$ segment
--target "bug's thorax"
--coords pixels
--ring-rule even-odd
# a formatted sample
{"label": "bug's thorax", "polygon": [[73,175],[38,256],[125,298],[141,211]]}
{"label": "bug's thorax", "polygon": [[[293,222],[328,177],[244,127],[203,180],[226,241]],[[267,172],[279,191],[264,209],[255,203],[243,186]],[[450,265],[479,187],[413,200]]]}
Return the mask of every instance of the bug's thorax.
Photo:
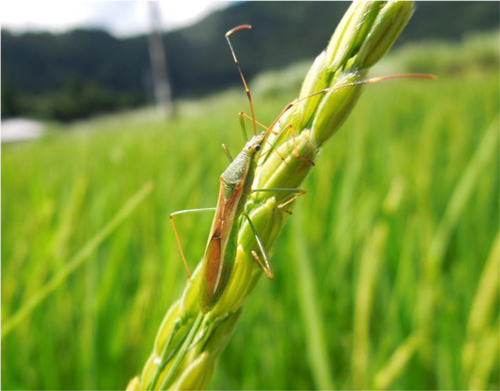
{"label": "bug's thorax", "polygon": [[221,179],[227,187],[236,187],[245,182],[249,169],[256,154],[260,151],[262,143],[265,135],[264,132],[255,136],[248,142],[242,150],[231,163],[221,176]]}

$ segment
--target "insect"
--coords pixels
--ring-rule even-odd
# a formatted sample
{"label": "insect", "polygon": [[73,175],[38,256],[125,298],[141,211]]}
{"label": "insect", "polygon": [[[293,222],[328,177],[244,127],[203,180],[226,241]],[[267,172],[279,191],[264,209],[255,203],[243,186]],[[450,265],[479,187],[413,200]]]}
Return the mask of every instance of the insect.
{"label": "insect", "polygon": [[[301,101],[337,89],[355,85],[376,83],[385,80],[397,78],[435,78],[431,75],[411,74],[392,75],[384,77],[378,77],[323,89],[312,94],[295,100],[287,105],[268,128],[256,121],[251,94],[229,38],[234,32],[244,29],[250,29],[251,25],[241,25],[227,32],[226,37],[233,58],[244,86],[251,112],[251,116],[240,112],[240,121],[244,130],[243,117],[251,118],[255,134],[233,161],[227,149],[223,146],[231,162],[227,169],[220,175],[220,188],[217,207],[185,210],[172,213],[170,218],[177,242],[188,278],[191,276],[174,221],[174,217],[180,214],[216,210],[203,259],[200,309],[204,315],[212,309],[219,299],[228,283],[232,270],[236,254],[238,229],[240,218],[245,218],[248,222],[256,239],[263,261],[256,252],[252,250],[252,255],[270,279],[274,278],[268,258],[257,231],[249,216],[245,211],[244,207],[250,194],[259,191],[288,192],[291,196],[277,207],[283,211],[288,212],[284,207],[306,193],[303,189],[294,188],[270,189],[252,189],[257,157],[267,137],[284,113]],[[295,155],[298,159],[305,160],[315,165],[310,159],[301,157],[296,148]],[[262,133],[257,134],[257,123],[265,129]],[[277,138],[278,141],[286,129],[282,129]],[[269,151],[274,150],[272,145]],[[292,127],[292,138],[294,136]]]}
{"label": "insect", "polygon": [[[298,103],[314,96],[349,86],[374,83],[395,78],[424,78],[435,79],[433,75],[411,74],[393,75],[362,80],[328,87],[288,103],[271,125],[267,127],[256,121],[251,94],[228,36],[239,30],[252,28],[248,25],[243,25],[230,30],[226,35],[230,50],[245,88],[251,111],[251,116],[240,112],[240,121],[244,132],[244,118],[252,119],[254,134],[234,160],[230,156],[229,151],[223,146],[231,162],[220,178],[220,189],[217,207],[186,210],[171,213],[170,218],[175,236],[188,278],[191,276],[174,221],[174,216],[192,212],[215,211],[211,228],[202,262],[200,313],[190,327],[189,334],[170,350],[174,337],[181,327],[182,321],[178,318],[158,360],[157,367],[147,390],[154,389],[168,363],[175,357],[173,364],[164,378],[160,389],[165,389],[171,381],[175,372],[189,349],[200,341],[206,330],[202,330],[199,336],[194,338],[209,311],[213,308],[225,290],[231,275],[236,254],[238,230],[243,219],[247,220],[256,239],[260,256],[254,250],[251,253],[256,262],[260,265],[270,279],[274,278],[268,258],[257,231],[245,209],[245,205],[251,193],[261,191],[286,193],[277,209],[290,213],[284,207],[306,193],[304,189],[292,188],[280,188],[251,189],[257,165],[257,159],[271,153],[280,153],[274,148],[289,128],[294,141],[295,157],[314,165],[312,160],[300,156],[297,146],[292,125],[287,125],[278,132],[273,130],[276,124],[279,129],[279,120],[288,110]],[[276,135],[275,144],[268,143],[267,137],[271,132]],[[265,152],[261,152],[265,142],[271,146]],[[264,131],[257,135],[257,125],[264,127]]]}
{"label": "insect", "polygon": [[[188,277],[191,276],[174,221],[174,217],[180,214],[194,212],[211,211],[216,210],[203,259],[203,276],[201,290],[201,301],[200,306],[202,313],[206,313],[216,304],[228,282],[231,274],[237,247],[238,222],[242,216],[246,218],[255,236],[263,261],[256,252],[252,251],[253,257],[262,268],[270,279],[274,278],[266,252],[253,223],[248,215],[244,210],[244,206],[251,192],[264,191],[289,192],[293,196],[278,206],[281,210],[299,196],[306,193],[301,189],[251,189],[256,167],[256,159],[273,125],[257,135],[257,123],[250,91],[230,41],[229,36],[238,30],[252,28],[248,25],[243,25],[235,28],[226,33],[226,38],[246,91],[251,111],[251,117],[240,112],[240,120],[244,116],[252,118],[254,135],[223,173],[220,177],[220,189],[217,206],[213,208],[203,208],[179,211],[171,214],[170,218],[181,255]],[[229,156],[227,149],[223,146]]]}

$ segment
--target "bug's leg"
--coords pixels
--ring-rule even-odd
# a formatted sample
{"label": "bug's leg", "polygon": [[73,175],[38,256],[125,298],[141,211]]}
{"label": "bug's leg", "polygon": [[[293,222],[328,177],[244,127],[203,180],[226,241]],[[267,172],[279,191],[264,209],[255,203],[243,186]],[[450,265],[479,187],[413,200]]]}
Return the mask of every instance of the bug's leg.
{"label": "bug's leg", "polygon": [[302,157],[300,154],[295,136],[295,130],[293,125],[292,124],[288,124],[290,125],[289,127],[291,131],[291,136],[293,141],[294,147],[295,157],[296,155],[297,159],[308,162],[313,166],[315,166],[315,164],[311,159]]}
{"label": "bug's leg", "polygon": [[302,157],[300,154],[295,136],[295,129],[293,124],[287,124],[284,128],[280,130],[276,138],[270,148],[266,151],[265,155],[272,153],[274,151],[279,154],[283,161],[285,159],[279,153],[276,147],[288,130],[290,130],[294,146],[294,153],[297,159],[305,161],[309,163],[314,166],[315,164],[311,159]]}
{"label": "bug's leg", "polygon": [[248,143],[249,139],[246,131],[246,127],[243,115],[245,113],[241,112],[239,114],[238,112],[238,117],[240,124],[241,130],[242,130],[245,141],[247,141]]}
{"label": "bug's leg", "polygon": [[[388,80],[403,78],[419,78],[436,80],[438,78],[433,75],[412,73],[414,74],[399,74],[373,78],[337,85],[322,89],[306,96],[296,99],[288,103],[284,108],[267,129],[267,132],[270,132],[285,114],[289,110],[301,102],[316,96],[347,87],[359,85],[372,84]],[[241,26],[233,30],[235,31],[241,28],[249,28],[249,26]],[[298,154],[296,142],[293,133],[295,149]],[[309,159],[305,159],[313,165],[315,164]],[[268,157],[271,154],[267,153]],[[298,157],[300,160],[300,153]],[[280,136],[276,137],[280,139]]]}
{"label": "bug's leg", "polygon": [[[265,152],[260,155],[259,159],[264,157],[269,154],[274,150],[276,145],[280,142],[282,138],[288,129],[291,128],[294,145],[295,153],[298,159],[310,162],[313,166],[315,164],[309,159],[301,157],[299,152],[295,138],[295,133],[293,129],[293,125],[289,124],[279,131],[275,131],[270,128],[268,128],[263,124],[256,120],[256,124],[265,130],[272,133],[277,136],[273,144],[269,143],[271,147]],[[248,140],[245,125],[244,118],[252,119],[252,117],[247,114],[243,112],[239,112],[239,118],[241,127],[246,140]],[[285,158],[277,151],[276,152],[284,162]],[[279,127],[279,121],[278,123],[278,129]]]}
{"label": "bug's leg", "polygon": [[185,210],[174,212],[170,214],[170,219],[174,232],[177,244],[179,249],[186,273],[189,280],[191,277],[191,273],[188,266],[184,253],[180,240],[180,238],[174,222],[174,217],[181,214],[201,212],[204,211],[212,211],[216,210],[215,206],[210,208],[204,208]]}
{"label": "bug's leg", "polygon": [[297,189],[297,194],[296,194],[288,200],[284,202],[277,206],[277,208],[289,214],[293,214],[292,213],[290,210],[286,209],[285,208],[286,205],[288,205],[300,197],[306,194],[306,191],[302,189]]}
{"label": "bug's leg", "polygon": [[264,271],[269,279],[272,280],[274,279],[274,275],[271,270],[264,265],[260,259],[257,254],[253,249],[251,252],[251,253],[254,258],[259,265]]}
{"label": "bug's leg", "polygon": [[287,111],[299,103],[303,101],[311,98],[315,96],[351,86],[373,84],[389,80],[403,78],[417,78],[435,80],[437,79],[436,75],[412,73],[407,74],[396,74],[387,76],[377,77],[337,85],[320,90],[308,95],[301,98],[298,98],[288,103],[272,123],[269,128],[270,129],[274,128],[275,124],[280,120]]}
{"label": "bug's leg", "polygon": [[250,192],[283,192],[296,193],[291,198],[278,205],[277,208],[284,212],[289,213],[287,214],[291,214],[293,213],[289,210],[285,209],[285,207],[300,197],[306,194],[306,190],[302,189],[294,188],[269,188],[265,189],[254,189]]}
{"label": "bug's leg", "polygon": [[281,130],[276,138],[275,142],[271,146],[271,148],[264,154],[269,154],[275,151],[280,157],[284,162],[285,160],[276,148],[277,144],[286,133],[287,130],[290,130],[294,146],[294,153],[297,159],[310,163],[313,167],[315,164],[311,159],[302,157],[300,154],[295,136],[295,132],[293,124],[288,124]]}
{"label": "bug's leg", "polygon": [[256,229],[248,214],[245,211],[243,214],[247,220],[256,240],[262,255],[264,259],[264,263],[261,262],[255,251],[252,251],[252,254],[257,262],[263,269],[270,280],[274,280],[274,275],[271,268],[268,258],[263,245]]}
{"label": "bug's leg", "polygon": [[[266,144],[267,142],[270,146],[270,148],[264,152],[259,155],[257,159],[260,159],[266,157],[264,156],[268,156],[268,158],[274,149],[277,154],[284,163],[287,164],[285,159],[281,153],[277,150],[276,151],[274,148],[275,144],[273,144],[269,143],[266,139]],[[267,158],[260,164],[261,166],[267,159]]]}
{"label": "bug's leg", "polygon": [[[278,144],[281,140],[289,127],[293,125],[290,124],[288,125],[287,125],[282,129],[278,132],[275,132],[269,129],[269,131],[270,131],[277,135],[273,143],[268,142],[266,139],[266,143],[270,146],[265,152],[261,153],[257,159],[265,158],[264,159],[263,161],[260,165],[264,164],[269,157],[270,156],[274,150],[276,153],[285,164],[288,164],[283,156],[276,148]],[[278,121],[278,130],[280,126],[279,122]]]}
{"label": "bug's leg", "polygon": [[222,147],[224,151],[230,162],[231,163],[233,162],[233,158],[227,146],[225,145],[227,144],[222,144]]}
{"label": "bug's leg", "polygon": [[[244,118],[248,118],[248,119],[252,120],[252,117],[244,112],[239,112],[238,114],[240,122],[241,125],[244,130],[244,134],[246,135],[246,128],[244,124]],[[276,135],[279,133],[271,129],[268,129],[265,125],[258,121],[256,121],[256,124],[263,129],[267,131],[269,131]],[[247,138],[246,138],[247,140],[249,139]]]}
{"label": "bug's leg", "polygon": [[284,158],[276,149],[277,144],[280,142],[285,133],[287,129],[287,128],[291,126],[291,124],[290,124],[288,125],[287,125],[277,133],[277,135],[273,143],[269,143],[266,139],[266,141],[270,146],[270,148],[265,152],[261,154],[258,158],[259,159],[265,156],[269,156],[264,160],[264,163],[274,150],[278,154],[282,161],[285,162]]}

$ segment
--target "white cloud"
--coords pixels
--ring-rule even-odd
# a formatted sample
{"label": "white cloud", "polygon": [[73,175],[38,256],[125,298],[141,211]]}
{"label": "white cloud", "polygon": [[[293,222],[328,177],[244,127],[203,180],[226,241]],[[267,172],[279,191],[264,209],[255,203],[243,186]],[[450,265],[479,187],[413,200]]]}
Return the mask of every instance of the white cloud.
{"label": "white cloud", "polygon": [[[79,27],[96,27],[105,29],[118,36],[127,36],[147,32],[150,25],[148,5],[145,1],[100,1],[78,0],[74,1],[54,0],[37,1],[33,0],[11,0],[1,2],[0,19],[2,26],[18,32],[29,30],[44,30],[54,32],[60,32]],[[225,7],[229,3],[225,1],[194,1],[179,0],[177,1],[160,1],[161,18],[164,26],[168,29],[173,29],[194,23],[209,14],[213,10]]]}

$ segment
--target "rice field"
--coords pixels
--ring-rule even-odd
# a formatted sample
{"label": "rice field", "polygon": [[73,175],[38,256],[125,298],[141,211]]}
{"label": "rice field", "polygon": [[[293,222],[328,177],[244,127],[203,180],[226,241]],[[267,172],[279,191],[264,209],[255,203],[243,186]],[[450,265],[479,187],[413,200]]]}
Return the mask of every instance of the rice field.
{"label": "rice field", "polygon": [[[297,202],[295,212],[278,241],[272,257],[275,281],[262,280],[246,305],[243,316],[210,384],[210,389],[499,389],[499,143],[498,136],[499,78],[496,72],[475,71],[456,76],[440,75],[439,81],[398,80],[368,87],[349,120],[327,145],[304,186],[308,193]],[[179,102],[175,118],[164,122],[151,109],[99,118],[68,126],[56,125],[47,139],[2,147],[2,389],[122,389],[143,367],[164,313],[182,290],[186,277],[167,216],[175,210],[214,206],[219,188],[219,176],[228,163],[220,145],[225,142],[234,155],[244,145],[236,113],[248,108],[242,88],[194,101]],[[212,216],[194,215],[177,219],[187,258],[193,266],[202,256]],[[255,99],[258,119],[267,124],[299,90],[292,82],[291,87],[268,91],[256,88]],[[152,182],[154,187],[118,220],[113,220],[136,193]],[[12,318],[35,297],[41,298],[37,306],[13,325]],[[47,291],[47,284],[70,264],[76,266]]]}

